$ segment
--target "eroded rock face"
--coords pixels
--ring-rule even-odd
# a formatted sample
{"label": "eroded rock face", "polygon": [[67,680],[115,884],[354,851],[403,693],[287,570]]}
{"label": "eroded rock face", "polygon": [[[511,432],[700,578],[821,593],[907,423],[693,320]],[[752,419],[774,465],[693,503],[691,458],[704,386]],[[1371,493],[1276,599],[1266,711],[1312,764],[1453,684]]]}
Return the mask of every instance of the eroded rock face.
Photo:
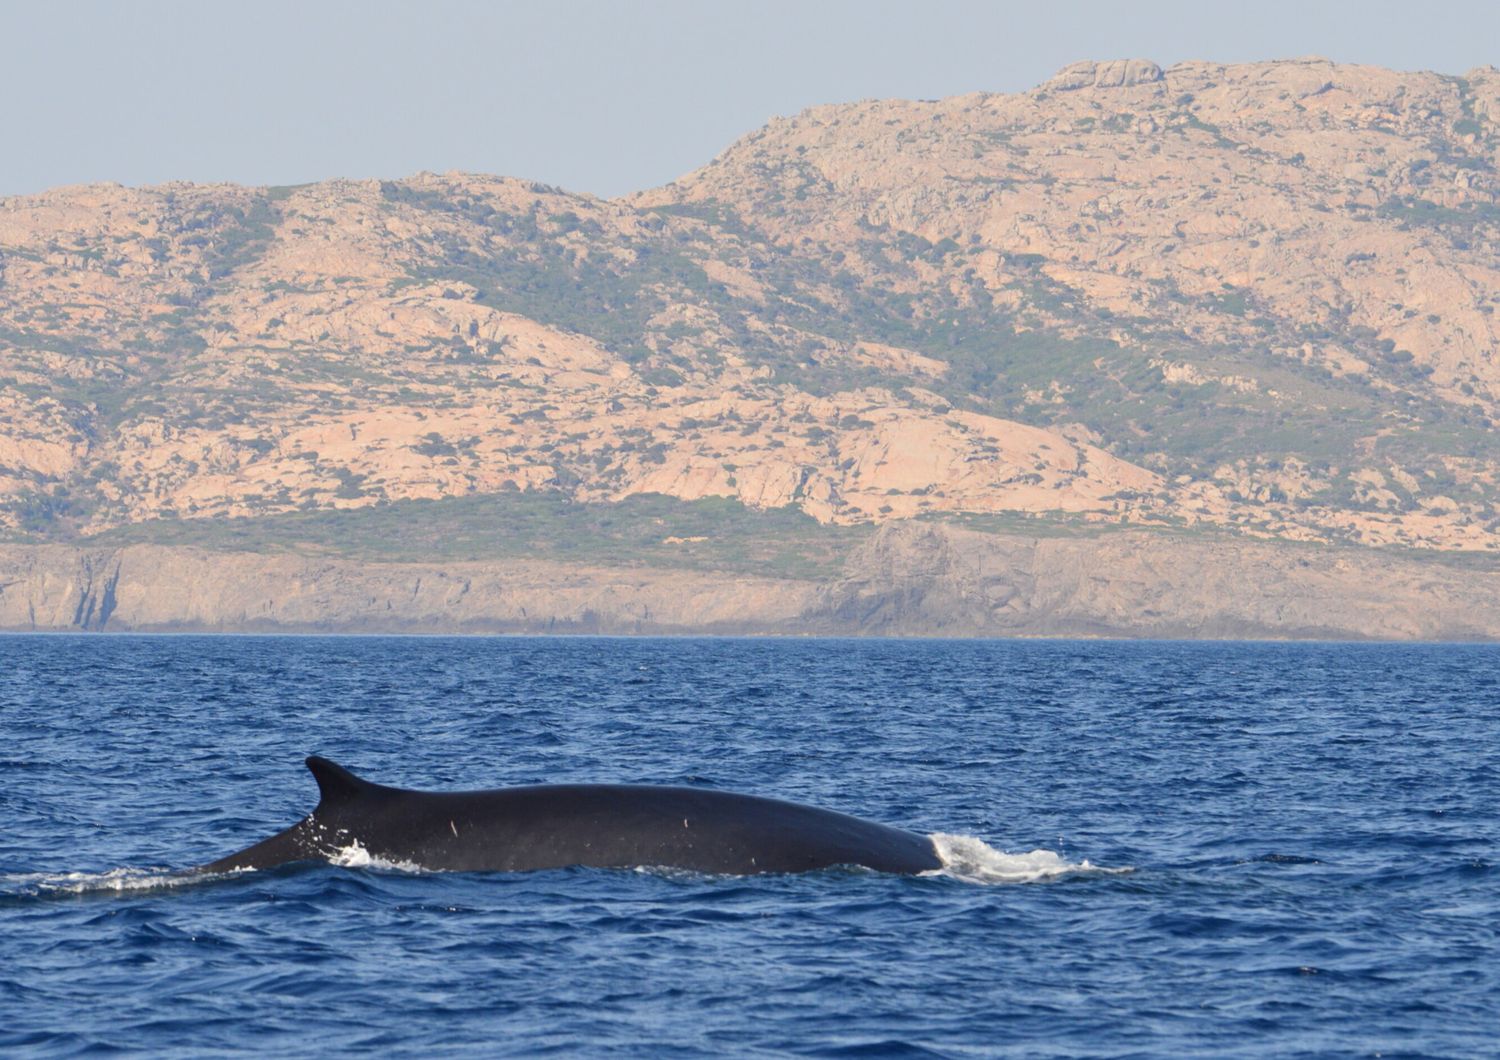
{"label": "eroded rock face", "polygon": [[1290,549],[1270,542],[1188,539],[1146,531],[1067,537],[1025,537],[981,533],[942,525],[892,524],[852,555],[844,577],[826,588],[821,607],[830,631],[847,622],[862,632],[889,635],[1049,635],[1255,638],[1496,639],[1500,632],[1500,567],[1477,572],[1382,556],[1367,550],[1308,546]]}

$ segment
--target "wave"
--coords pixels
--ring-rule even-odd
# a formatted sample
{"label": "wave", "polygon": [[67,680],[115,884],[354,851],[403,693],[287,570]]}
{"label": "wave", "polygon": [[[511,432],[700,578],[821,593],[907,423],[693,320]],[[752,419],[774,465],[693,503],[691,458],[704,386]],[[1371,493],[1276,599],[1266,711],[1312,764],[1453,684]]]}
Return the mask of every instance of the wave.
{"label": "wave", "polygon": [[100,872],[22,873],[0,875],[0,896],[21,896],[117,894],[173,888],[200,880],[205,877],[161,867],[132,868],[123,867]]}
{"label": "wave", "polygon": [[1038,849],[1025,853],[1008,853],[997,849],[975,836],[934,833],[931,838],[944,867],[923,875],[946,876],[966,882],[984,884],[1036,882],[1070,875],[1085,874],[1119,874],[1133,871],[1131,867],[1109,868],[1094,865],[1086,860],[1070,862],[1054,851]]}

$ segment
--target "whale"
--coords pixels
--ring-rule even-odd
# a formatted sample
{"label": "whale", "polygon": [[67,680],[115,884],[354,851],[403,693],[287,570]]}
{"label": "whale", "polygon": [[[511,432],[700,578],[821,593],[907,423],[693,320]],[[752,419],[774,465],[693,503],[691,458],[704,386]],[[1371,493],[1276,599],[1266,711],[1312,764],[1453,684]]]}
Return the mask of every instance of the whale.
{"label": "whale", "polygon": [[188,871],[203,873],[261,870],[302,861],[338,862],[357,849],[380,861],[432,871],[513,872],[572,867],[672,869],[722,875],[798,873],[844,866],[907,875],[939,869],[943,864],[930,837],[846,814],[766,797],[704,788],[617,784],[549,784],[460,792],[428,792],[375,784],[322,756],[305,759],[321,798],[312,812],[287,829],[242,850]]}

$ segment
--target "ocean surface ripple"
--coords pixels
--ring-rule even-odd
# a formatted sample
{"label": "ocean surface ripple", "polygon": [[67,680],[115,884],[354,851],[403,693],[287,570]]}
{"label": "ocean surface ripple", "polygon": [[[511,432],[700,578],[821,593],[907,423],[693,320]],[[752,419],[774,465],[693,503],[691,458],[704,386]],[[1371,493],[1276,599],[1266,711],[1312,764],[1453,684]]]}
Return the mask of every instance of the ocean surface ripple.
{"label": "ocean surface ripple", "polygon": [[[1493,647],[1312,644],[639,639],[1,636],[0,665],[0,1052],[278,1053],[666,1056],[1411,1056],[1492,1054],[1500,1007],[1500,651]],[[325,754],[380,782],[437,790],[554,782],[697,784],[806,802],[936,835],[946,870],[910,879],[852,870],[740,879],[648,870],[445,875],[360,859],[187,881],[173,871],[214,859],[291,824],[318,801],[302,757]]]}

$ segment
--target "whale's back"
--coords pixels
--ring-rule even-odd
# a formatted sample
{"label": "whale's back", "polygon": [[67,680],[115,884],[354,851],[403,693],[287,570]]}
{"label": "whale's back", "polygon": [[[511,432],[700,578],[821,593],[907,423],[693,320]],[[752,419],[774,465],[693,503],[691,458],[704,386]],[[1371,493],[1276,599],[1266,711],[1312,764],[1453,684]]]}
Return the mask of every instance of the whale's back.
{"label": "whale's back", "polygon": [[414,791],[375,785],[324,759],[308,760],[323,796],[315,811],[288,831],[204,868],[215,871],[236,867],[262,868],[292,860],[330,858],[356,845],[376,858],[435,871],[517,871],[574,866],[605,867],[661,867],[722,874],[801,872],[840,865],[860,866],[883,872],[913,873],[941,867],[929,837],[832,811],[763,797],[699,788],[633,785],[543,785],[482,791],[439,793]]}

